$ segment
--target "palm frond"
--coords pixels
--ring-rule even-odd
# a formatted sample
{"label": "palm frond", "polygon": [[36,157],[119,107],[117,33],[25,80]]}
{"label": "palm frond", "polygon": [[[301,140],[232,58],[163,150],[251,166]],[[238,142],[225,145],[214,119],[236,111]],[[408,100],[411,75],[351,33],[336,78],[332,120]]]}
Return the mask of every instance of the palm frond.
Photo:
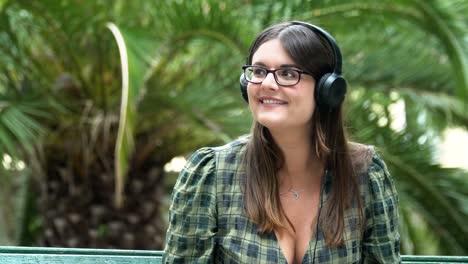
{"label": "palm frond", "polygon": [[137,111],[136,107],[144,84],[147,73],[149,71],[152,51],[154,50],[152,45],[144,45],[141,36],[138,40],[139,45],[136,45],[135,37],[128,31],[122,33],[120,29],[113,23],[109,23],[108,27],[112,32],[115,38],[119,48],[120,54],[122,77],[122,97],[121,102],[119,126],[115,151],[116,191],[115,201],[117,208],[123,207],[124,191],[124,186],[130,157],[133,153],[134,149],[134,133]]}

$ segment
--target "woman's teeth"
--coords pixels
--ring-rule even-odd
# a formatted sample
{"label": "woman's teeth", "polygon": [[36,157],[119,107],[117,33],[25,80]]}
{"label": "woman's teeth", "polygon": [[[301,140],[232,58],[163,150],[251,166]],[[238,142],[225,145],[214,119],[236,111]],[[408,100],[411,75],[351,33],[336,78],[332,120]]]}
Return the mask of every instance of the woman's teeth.
{"label": "woman's teeth", "polygon": [[268,100],[262,100],[262,103],[265,104],[285,104],[285,102],[276,100],[266,99]]}

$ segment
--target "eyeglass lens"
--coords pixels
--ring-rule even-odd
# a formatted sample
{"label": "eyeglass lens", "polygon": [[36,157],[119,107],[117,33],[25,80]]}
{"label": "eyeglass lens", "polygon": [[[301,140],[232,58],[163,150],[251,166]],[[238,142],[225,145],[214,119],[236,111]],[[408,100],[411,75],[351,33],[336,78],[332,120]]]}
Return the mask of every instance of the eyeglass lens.
{"label": "eyeglass lens", "polygon": [[300,78],[300,74],[297,70],[293,69],[278,69],[270,71],[262,67],[256,66],[249,66],[245,68],[245,75],[247,80],[253,83],[260,83],[264,81],[269,72],[273,72],[276,82],[280,85],[286,86],[290,85],[294,85],[298,83]]}

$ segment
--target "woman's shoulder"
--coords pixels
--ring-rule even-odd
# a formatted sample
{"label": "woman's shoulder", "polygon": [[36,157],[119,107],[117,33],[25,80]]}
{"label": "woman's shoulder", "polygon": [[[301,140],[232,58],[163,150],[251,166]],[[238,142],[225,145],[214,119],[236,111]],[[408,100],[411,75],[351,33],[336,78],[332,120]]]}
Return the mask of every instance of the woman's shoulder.
{"label": "woman's shoulder", "polygon": [[352,163],[354,167],[355,172],[360,179],[361,187],[361,192],[367,196],[371,195],[373,200],[384,199],[385,196],[391,196],[396,200],[396,191],[394,183],[386,164],[374,146],[355,143],[350,143],[350,151]]}
{"label": "woman's shoulder", "polygon": [[244,135],[224,145],[210,148],[211,149],[217,153],[222,153],[222,154],[226,153],[237,152],[241,152],[245,147],[249,141],[250,139],[250,135]]}
{"label": "woman's shoulder", "polygon": [[368,171],[371,166],[372,165],[375,154],[375,150],[374,146],[362,144],[360,143],[353,142],[349,143],[349,151],[352,165],[354,170],[358,175],[364,173],[368,172]]}
{"label": "woman's shoulder", "polygon": [[205,155],[209,155],[216,159],[217,162],[222,162],[226,161],[226,162],[230,163],[234,162],[239,163],[245,152],[246,147],[249,140],[251,136],[242,136],[226,144],[220,146],[212,147],[206,147],[198,150],[197,153]]}
{"label": "woman's shoulder", "polygon": [[191,155],[185,166],[185,170],[192,170],[196,168],[202,168],[206,170],[212,170],[221,165],[228,164],[239,164],[244,153],[245,149],[250,137],[248,136],[243,136],[224,145],[213,147],[204,147],[197,150]]}
{"label": "woman's shoulder", "polygon": [[[243,155],[243,149],[249,138],[242,137],[222,146],[214,147],[204,147],[197,150],[190,156],[178,177],[174,189],[174,193],[179,193],[180,192],[187,193],[191,192],[198,193],[205,192],[210,193],[215,190],[217,179],[220,175],[229,171],[236,171],[241,163]],[[219,173],[221,171],[224,173]]]}
{"label": "woman's shoulder", "polygon": [[[393,181],[391,177],[387,167],[384,161],[374,146],[370,145],[366,145],[358,143],[350,143],[350,154],[353,167],[354,171],[358,176],[360,175],[361,179],[360,183],[366,183],[379,181],[383,181],[383,185],[393,185]],[[366,177],[364,179],[361,177]]]}

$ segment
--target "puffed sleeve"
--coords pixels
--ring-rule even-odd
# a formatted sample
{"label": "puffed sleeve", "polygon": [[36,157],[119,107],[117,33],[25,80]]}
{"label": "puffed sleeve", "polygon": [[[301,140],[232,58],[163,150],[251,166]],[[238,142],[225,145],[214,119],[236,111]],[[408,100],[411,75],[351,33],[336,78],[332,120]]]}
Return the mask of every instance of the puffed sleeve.
{"label": "puffed sleeve", "polygon": [[398,196],[392,179],[383,160],[376,154],[374,154],[371,166],[369,169],[367,194],[365,200],[366,207],[365,211],[366,215],[366,228],[364,233],[363,250],[363,255],[364,263],[401,263],[400,256],[400,239],[398,227],[398,219],[399,215],[398,208]]}
{"label": "puffed sleeve", "polygon": [[184,168],[179,175],[171,197],[171,203],[169,211],[169,225],[166,236],[166,244],[163,257],[163,263],[211,263],[214,249],[214,242],[217,229],[216,214],[217,216],[216,200],[215,155],[212,149],[207,148],[203,148],[194,153],[189,159]]}

